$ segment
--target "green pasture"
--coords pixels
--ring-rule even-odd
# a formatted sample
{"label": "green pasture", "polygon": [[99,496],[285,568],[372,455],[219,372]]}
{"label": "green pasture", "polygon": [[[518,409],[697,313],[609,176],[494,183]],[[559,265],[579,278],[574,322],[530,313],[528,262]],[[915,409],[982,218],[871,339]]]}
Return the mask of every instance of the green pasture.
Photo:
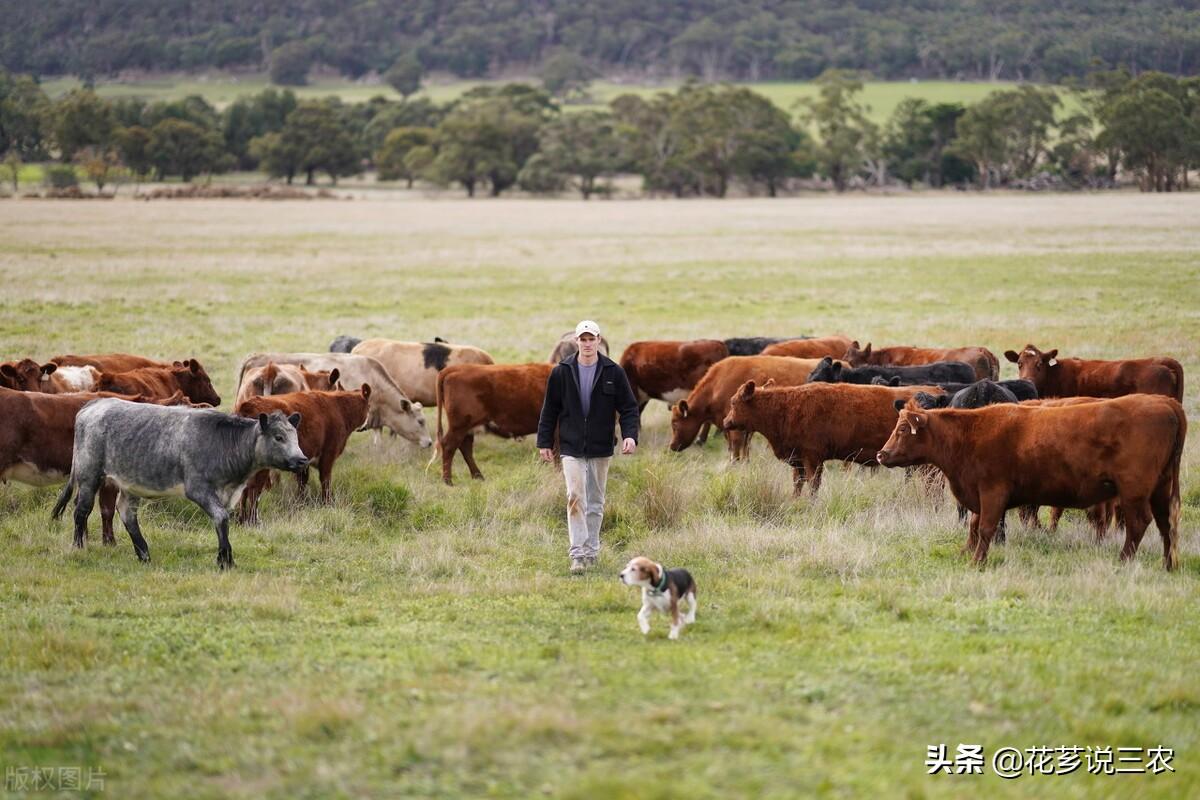
{"label": "green pasture", "polygon": [[[297,500],[291,480],[265,499],[260,528],[232,527],[235,571],[216,570],[216,539],[202,512],[184,501],[147,501],[141,518],[154,561],[140,565],[119,523],[116,548],[101,546],[97,513],[86,550],[71,549],[69,523],[48,520],[57,487],[0,486],[0,760],[5,767],[102,769],[104,798],[495,797],[629,798],[958,797],[1177,798],[1200,795],[1200,472],[1194,431],[1184,456],[1181,570],[1165,574],[1157,531],[1149,531],[1133,564],[1118,563],[1119,534],[1095,544],[1083,516],[1069,513],[1057,534],[1013,525],[982,570],[959,554],[965,537],[948,494],[935,503],[898,471],[831,467],[818,497],[791,498],[788,471],[759,439],[748,464],[728,465],[720,442],[671,454],[666,409],[651,402],[638,454],[614,460],[600,566],[582,578],[569,575],[561,476],[535,461],[534,443],[481,436],[475,452],[487,480],[473,483],[459,460],[451,488],[412,444],[357,434],[335,471],[332,507]],[[1196,421],[1200,344],[1200,197],[1126,194],[1043,196],[929,193],[914,197],[820,196],[781,200],[612,201],[428,199],[402,194],[365,201],[0,201],[1,356],[120,351],[201,359],[228,406],[240,358],[255,350],[323,350],[338,333],[476,343],[504,362],[544,360],[558,336],[583,316],[598,320],[617,351],[636,339],[847,333],[880,344],[985,345],[997,353],[1029,343],[1092,358],[1173,354],[1189,373],[1186,408]],[[989,759],[999,747],[1173,747],[1173,773],[996,777]],[[634,622],[639,599],[615,574],[635,554],[692,570],[700,586],[698,622],[672,643],[660,616],[646,638]],[[926,748],[982,744],[987,775],[926,775]]]}
{"label": "green pasture", "polygon": [[[178,99],[194,93],[203,96],[220,109],[242,96],[256,93],[271,86],[266,74],[233,76],[217,74],[210,77],[186,75],[122,82],[97,81],[96,92],[111,99],[133,97],[149,101]],[[1011,87],[1012,83],[933,81],[894,82],[868,81],[860,99],[870,107],[870,117],[878,122],[886,121],[900,101],[909,97],[918,97],[933,102],[959,102],[968,104],[981,99],[993,91]],[[334,95],[348,102],[363,102],[377,95],[399,100],[399,95],[384,83],[369,84],[342,79],[316,78],[307,86],[292,89],[302,98],[316,98]],[[743,84],[766,96],[783,109],[792,111],[800,99],[815,96],[818,88],[811,82],[770,81]],[[599,81],[592,85],[590,103],[566,106],[567,110],[604,105],[624,92],[648,96],[660,91],[674,90],[679,83],[665,83],[657,85],[615,83],[610,81]],[[428,85],[418,96],[425,96],[437,102],[446,102],[484,81],[457,81]],[[53,98],[81,84],[76,78],[46,80],[42,86]],[[1076,103],[1069,98],[1072,109]]]}

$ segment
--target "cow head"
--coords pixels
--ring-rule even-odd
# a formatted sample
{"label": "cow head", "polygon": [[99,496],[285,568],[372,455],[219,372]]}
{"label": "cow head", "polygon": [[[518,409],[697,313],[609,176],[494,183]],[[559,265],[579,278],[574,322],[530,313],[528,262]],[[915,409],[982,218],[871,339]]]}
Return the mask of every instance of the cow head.
{"label": "cow head", "polygon": [[831,357],[825,356],[818,365],[808,376],[807,382],[842,382],[842,362],[838,361],[834,361]]}
{"label": "cow head", "polygon": [[298,412],[286,417],[281,411],[275,411],[270,414],[259,414],[255,450],[256,461],[263,466],[300,473],[307,469],[309,461],[299,446],[297,431],[302,417]]}
{"label": "cow head", "polygon": [[303,364],[299,368],[307,389],[315,391],[329,391],[337,389],[337,382],[340,376],[340,371],[336,368],[330,371],[319,371],[311,372],[306,369]]}
{"label": "cow head", "polygon": [[725,430],[751,430],[751,419],[757,388],[755,381],[751,380],[742,385],[733,395],[730,402],[730,409],[723,421],[722,425]]}
{"label": "cow head", "polygon": [[856,340],[851,342],[843,358],[852,368],[869,364],[872,351],[872,344],[868,343],[865,348],[861,348],[859,342]]}
{"label": "cow head", "polygon": [[44,378],[48,378],[57,368],[56,363],[39,364],[31,359],[26,358],[16,362],[0,365],[0,376],[7,387],[20,391],[41,392],[44,388],[41,382]]}
{"label": "cow head", "polygon": [[360,430],[388,428],[393,436],[399,436],[417,444],[423,448],[432,446],[433,441],[428,431],[421,404],[412,402],[393,386],[389,386],[382,390],[369,392],[369,410],[365,424]]}
{"label": "cow head", "polygon": [[1046,377],[1051,370],[1058,365],[1057,358],[1058,349],[1043,352],[1031,344],[1027,344],[1019,354],[1011,350],[1005,352],[1006,359],[1018,365],[1019,378],[1032,382],[1039,391],[1043,388]]}
{"label": "cow head", "polygon": [[889,467],[909,466],[925,462],[930,435],[928,429],[929,412],[916,410],[908,405],[900,409],[896,427],[882,449],[877,454],[877,460],[881,465]]}
{"label": "cow head", "polygon": [[679,452],[688,448],[695,440],[705,421],[703,414],[693,413],[686,399],[678,402],[671,408],[671,427],[672,437],[669,447],[672,452]]}
{"label": "cow head", "polygon": [[935,395],[924,392],[917,392],[910,400],[898,399],[894,401],[894,406],[898,412],[906,408],[925,410],[950,407],[951,396],[947,394]]}
{"label": "cow head", "polygon": [[193,403],[208,403],[213,406],[220,406],[221,398],[216,392],[208,375],[198,360],[188,359],[182,362],[174,361],[172,372],[178,385]]}

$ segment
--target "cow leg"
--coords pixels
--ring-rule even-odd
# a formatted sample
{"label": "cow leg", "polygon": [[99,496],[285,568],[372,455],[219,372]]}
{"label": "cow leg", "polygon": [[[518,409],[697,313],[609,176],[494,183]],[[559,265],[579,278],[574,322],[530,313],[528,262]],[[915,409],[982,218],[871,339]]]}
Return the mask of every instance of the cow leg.
{"label": "cow leg", "polygon": [[973,554],[976,548],[978,537],[979,515],[970,511],[970,519],[968,527],[968,537],[964,546],[961,551],[963,555]]}
{"label": "cow leg", "polygon": [[998,543],[1006,543],[1006,530],[1007,510],[1001,516],[996,530],[995,541]]}
{"label": "cow leg", "polygon": [[698,436],[697,443],[702,446],[707,442],[711,427],[711,423],[705,421],[700,430]]}
{"label": "cow leg", "polygon": [[452,464],[455,454],[458,450],[461,439],[459,434],[453,430],[447,430],[440,439],[437,446],[441,448],[443,481],[448,486],[452,485]]}
{"label": "cow leg", "polygon": [[1103,502],[1089,507],[1085,512],[1088,520],[1094,530],[1096,542],[1099,543],[1103,540],[1109,527],[1110,521],[1109,513],[1110,507],[1108,501]]}
{"label": "cow leg", "polygon": [[99,502],[102,524],[102,541],[105,546],[115,546],[114,525],[113,521],[116,511],[118,491],[116,487],[106,482],[99,490]]}
{"label": "cow leg", "polygon": [[981,566],[986,563],[989,548],[997,528],[1006,511],[1007,503],[1007,497],[1001,492],[980,493],[980,511],[976,533],[975,549],[973,559],[976,564]]}
{"label": "cow leg", "polygon": [[473,452],[473,448],[475,437],[472,432],[463,437],[462,441],[459,448],[470,471],[473,478],[477,480],[483,480],[484,477],[474,459]]}
{"label": "cow leg", "polygon": [[801,462],[791,462],[792,471],[793,491],[793,497],[801,497],[805,482],[805,470]]}
{"label": "cow leg", "polygon": [[1124,514],[1126,535],[1125,542],[1120,554],[1121,560],[1129,560],[1135,557],[1146,528],[1150,522],[1151,510],[1149,503],[1143,498],[1129,498],[1121,497],[1121,504]]}
{"label": "cow leg", "polygon": [[957,504],[957,510],[958,520],[960,524],[968,521],[969,513],[970,513],[966,507],[961,504]]}
{"label": "cow leg", "polygon": [[1179,528],[1180,500],[1174,489],[1172,480],[1161,481],[1151,496],[1150,502],[1154,520],[1162,538],[1165,570],[1175,570],[1179,564],[1178,548]]}
{"label": "cow leg", "polygon": [[259,521],[258,512],[258,505],[261,494],[270,485],[270,472],[266,470],[260,470],[251,477],[244,489],[240,500],[239,521],[243,525],[252,524],[257,525]]}
{"label": "cow leg", "polygon": [[318,464],[318,470],[320,483],[321,497],[321,502],[327,505],[332,503],[332,496],[331,485],[332,473],[335,457],[331,457],[327,455],[323,454]]}
{"label": "cow leg", "polygon": [[104,477],[98,474],[95,478],[80,476],[77,480],[77,493],[74,514],[74,520],[75,526],[73,543],[76,548],[83,548],[87,535],[87,522],[94,505],[97,493]]}
{"label": "cow leg", "polygon": [[819,490],[823,473],[823,460],[816,458],[806,458],[804,462],[804,467],[807,478],[811,487],[811,494],[815,497]]}
{"label": "cow leg", "polygon": [[138,559],[143,562],[149,562],[150,560],[147,543],[140,530],[140,526],[137,516],[137,510],[141,499],[126,492],[122,492],[119,496],[117,505],[124,526],[129,535]]}
{"label": "cow leg", "polygon": [[1060,507],[1052,507],[1051,509],[1049,523],[1049,531],[1052,533],[1056,533],[1059,522],[1064,512],[1064,509]]}
{"label": "cow leg", "polygon": [[1039,513],[1039,506],[1035,505],[1023,505],[1018,508],[1018,518],[1023,525],[1030,528],[1040,528]]}
{"label": "cow leg", "polygon": [[204,510],[209,516],[214,525],[218,540],[218,550],[217,559],[218,567],[223,570],[235,567],[228,535],[229,514],[225,505],[211,489],[204,488],[186,489],[186,496]]}

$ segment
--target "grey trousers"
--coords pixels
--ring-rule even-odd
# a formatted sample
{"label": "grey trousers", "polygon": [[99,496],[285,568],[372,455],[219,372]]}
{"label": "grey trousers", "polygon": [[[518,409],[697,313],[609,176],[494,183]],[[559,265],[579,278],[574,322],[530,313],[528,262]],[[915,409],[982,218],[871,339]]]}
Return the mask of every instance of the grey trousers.
{"label": "grey trousers", "polygon": [[567,519],[570,542],[569,555],[572,559],[597,557],[600,549],[599,534],[602,522],[607,478],[611,457],[601,458],[580,458],[563,456],[561,460],[567,491]]}

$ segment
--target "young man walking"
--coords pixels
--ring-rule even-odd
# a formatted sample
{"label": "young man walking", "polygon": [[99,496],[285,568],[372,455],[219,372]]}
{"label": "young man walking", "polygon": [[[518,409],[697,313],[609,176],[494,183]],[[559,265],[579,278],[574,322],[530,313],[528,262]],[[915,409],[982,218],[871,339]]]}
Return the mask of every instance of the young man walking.
{"label": "young man walking", "polygon": [[613,424],[618,415],[622,434],[621,453],[629,456],[636,451],[640,423],[638,406],[625,372],[616,362],[599,353],[600,326],[590,320],[583,320],[574,329],[578,353],[559,363],[549,377],[538,429],[537,444],[542,460],[552,463],[555,430],[557,429],[567,492],[567,513],[572,573],[580,573],[596,563],[600,546],[599,533],[603,516],[607,476],[613,451]]}

